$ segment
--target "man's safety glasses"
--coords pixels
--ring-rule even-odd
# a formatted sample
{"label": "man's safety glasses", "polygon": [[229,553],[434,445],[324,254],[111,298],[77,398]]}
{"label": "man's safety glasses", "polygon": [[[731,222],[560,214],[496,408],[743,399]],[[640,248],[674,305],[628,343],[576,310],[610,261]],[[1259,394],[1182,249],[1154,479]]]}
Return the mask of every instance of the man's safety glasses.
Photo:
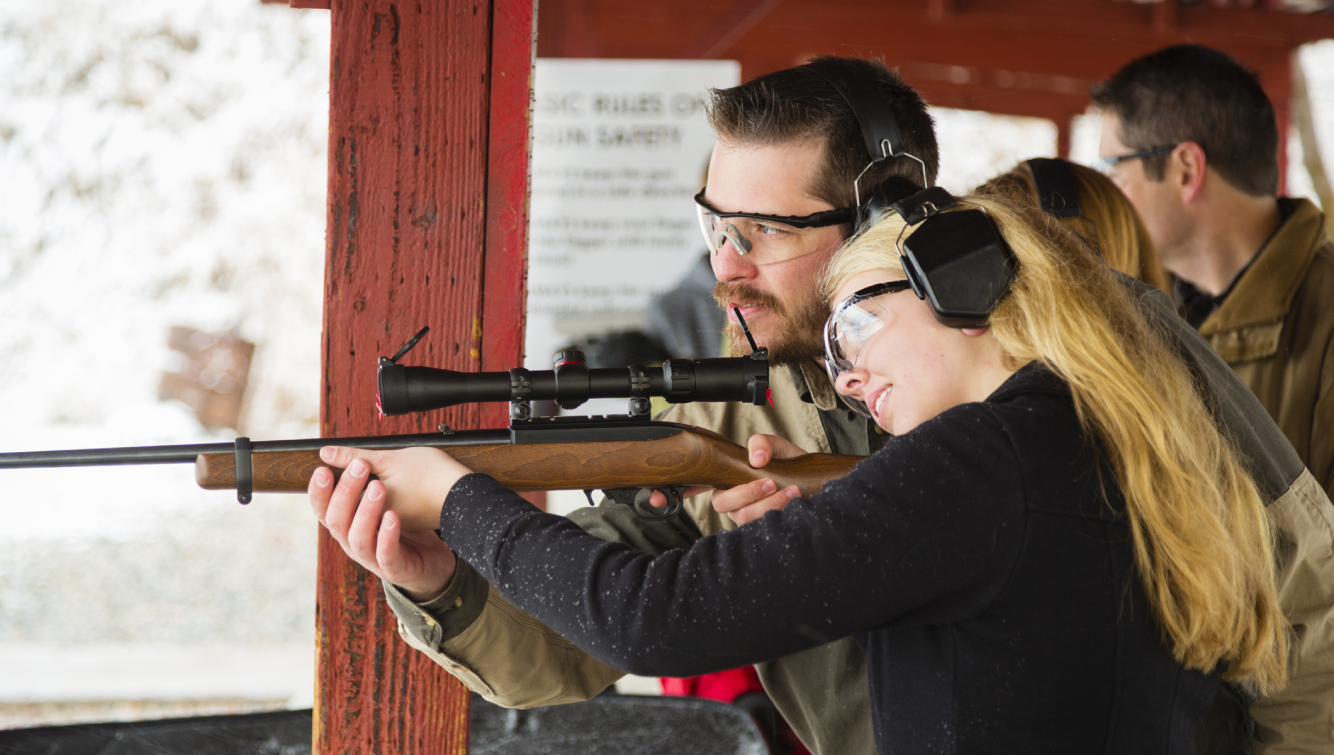
{"label": "man's safety glasses", "polygon": [[[896,280],[873,285],[859,290],[836,307],[826,322],[823,335],[826,354],[826,367],[831,380],[835,382],[841,374],[855,368],[860,354],[871,337],[884,327],[887,313],[881,302],[882,297],[912,288],[908,280]],[[850,408],[868,418],[872,416],[866,404],[860,400],[849,396],[842,396],[843,400]]]}
{"label": "man's safety glasses", "polygon": [[788,261],[818,250],[801,231],[856,222],[857,208],[843,208],[818,212],[803,216],[777,216],[746,212],[723,212],[714,207],[704,198],[705,190],[701,190],[695,197],[700,226],[708,248],[715,255],[729,242],[737,253],[756,266]]}
{"label": "man's safety glasses", "polygon": [[1174,144],[1145,149],[1126,154],[1098,158],[1095,163],[1095,168],[1105,175],[1110,174],[1114,168],[1124,162],[1151,157],[1171,152],[1178,146]]}

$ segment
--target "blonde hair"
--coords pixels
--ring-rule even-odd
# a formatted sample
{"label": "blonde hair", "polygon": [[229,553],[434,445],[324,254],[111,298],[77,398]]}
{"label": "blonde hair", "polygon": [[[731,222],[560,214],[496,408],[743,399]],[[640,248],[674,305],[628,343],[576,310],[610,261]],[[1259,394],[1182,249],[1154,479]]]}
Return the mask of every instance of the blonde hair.
{"label": "blonde hair", "polygon": [[[1072,174],[1079,194],[1080,217],[1060,219],[1095,248],[1110,267],[1165,291],[1169,291],[1168,277],[1159,260],[1152,240],[1132,204],[1111,180],[1091,168],[1067,161],[1062,161]],[[974,193],[984,196],[1000,196],[1023,206],[1040,207],[1034,174],[1026,161],[1007,172],[996,177],[976,189]]]}
{"label": "blonde hair", "polygon": [[[1189,668],[1212,672],[1221,661],[1230,661],[1227,680],[1249,680],[1261,694],[1281,687],[1286,679],[1287,626],[1276,598],[1272,546],[1262,499],[1228,439],[1221,435],[1183,363],[1141,317],[1133,300],[1098,256],[1063,225],[1034,206],[1010,203],[1000,198],[969,197],[995,221],[1019,260],[1012,286],[990,317],[990,329],[1013,369],[1036,360],[1068,382],[1084,432],[1100,440],[1125,499],[1138,574],[1176,660]],[[895,239],[912,235],[897,214],[883,217],[838,252],[828,265],[823,282],[827,298],[850,276],[872,270],[902,271]]]}

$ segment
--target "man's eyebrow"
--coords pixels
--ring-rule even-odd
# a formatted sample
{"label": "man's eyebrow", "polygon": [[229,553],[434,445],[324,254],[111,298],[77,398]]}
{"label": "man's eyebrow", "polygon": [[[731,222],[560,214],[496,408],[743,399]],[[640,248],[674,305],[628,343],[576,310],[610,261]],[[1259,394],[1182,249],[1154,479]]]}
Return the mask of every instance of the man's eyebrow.
{"label": "man's eyebrow", "polygon": [[769,222],[784,224],[777,218],[803,218],[823,212],[825,210],[819,210],[807,213],[779,212],[772,211],[766,212],[749,209],[735,210],[719,207],[713,203],[707,195],[702,198],[713,209],[720,213],[729,214],[757,215],[775,219]]}

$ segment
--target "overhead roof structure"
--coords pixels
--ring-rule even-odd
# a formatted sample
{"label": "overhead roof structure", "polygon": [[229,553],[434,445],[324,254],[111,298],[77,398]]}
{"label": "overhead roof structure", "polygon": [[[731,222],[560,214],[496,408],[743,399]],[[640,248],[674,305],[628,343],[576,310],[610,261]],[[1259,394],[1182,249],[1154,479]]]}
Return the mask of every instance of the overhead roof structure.
{"label": "overhead roof structure", "polygon": [[1291,86],[1291,52],[1300,44],[1334,36],[1334,3],[1286,0],[1116,2],[1109,0],[665,0],[653,3],[626,3],[621,0],[543,0],[538,15],[538,57],[732,59],[740,61],[744,79],[796,65],[815,55],[830,54],[881,57],[935,105],[1049,119],[1058,124],[1060,153],[1068,155],[1070,120],[1087,109],[1089,88],[1135,57],[1172,44],[1194,42],[1224,50],[1256,71],[1280,114],[1280,134],[1286,134]]}

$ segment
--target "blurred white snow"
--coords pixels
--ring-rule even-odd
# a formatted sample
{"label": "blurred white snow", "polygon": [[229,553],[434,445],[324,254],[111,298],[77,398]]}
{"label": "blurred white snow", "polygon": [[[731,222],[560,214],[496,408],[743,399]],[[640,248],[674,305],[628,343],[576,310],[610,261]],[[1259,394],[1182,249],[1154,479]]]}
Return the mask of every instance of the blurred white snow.
{"label": "blurred white snow", "polygon": [[[0,5],[0,173],[0,422],[0,451],[197,442],[230,438],[207,436],[184,405],[157,401],[157,382],[176,356],[165,344],[170,324],[217,332],[236,326],[241,337],[258,344],[241,429],[255,439],[317,435],[328,88],[329,14],[243,0],[216,2],[51,0]],[[199,495],[185,466],[115,470],[6,472],[0,540],[129,535],[154,512],[226,505],[227,495]]]}
{"label": "blurred white snow", "polygon": [[[157,400],[158,380],[181,356],[166,347],[170,325],[236,333],[257,345],[240,430],[257,439],[317,436],[328,118],[329,14],[243,0],[49,0],[0,4],[0,258],[0,451],[230,441],[231,432],[208,435],[185,405]],[[243,509],[231,494],[199,491],[190,465],[5,471],[0,482],[0,726],[111,716],[237,710],[258,704],[310,705],[312,689],[316,525],[302,496],[261,496]],[[129,699],[168,701],[133,711],[95,702]]]}

